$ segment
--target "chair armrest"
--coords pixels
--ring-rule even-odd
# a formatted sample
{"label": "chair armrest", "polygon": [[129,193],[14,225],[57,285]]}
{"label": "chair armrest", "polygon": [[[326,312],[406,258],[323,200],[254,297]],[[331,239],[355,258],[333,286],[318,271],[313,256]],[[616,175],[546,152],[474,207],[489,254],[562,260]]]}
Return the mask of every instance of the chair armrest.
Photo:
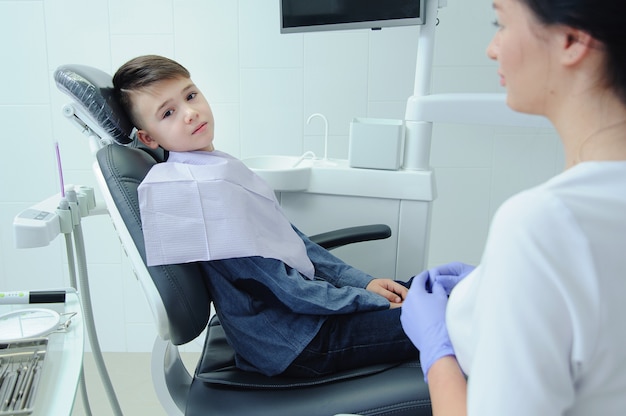
{"label": "chair armrest", "polygon": [[310,236],[310,240],[329,250],[349,244],[366,241],[385,239],[391,236],[391,230],[389,226],[382,224],[375,224],[371,225],[350,227]]}

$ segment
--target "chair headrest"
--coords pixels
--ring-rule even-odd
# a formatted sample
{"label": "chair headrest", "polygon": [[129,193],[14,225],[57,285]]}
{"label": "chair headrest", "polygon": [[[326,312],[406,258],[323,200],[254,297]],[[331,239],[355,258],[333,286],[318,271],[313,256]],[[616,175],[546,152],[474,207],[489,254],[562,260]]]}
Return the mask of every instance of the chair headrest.
{"label": "chair headrest", "polygon": [[113,91],[112,76],[96,68],[80,65],[62,65],[55,71],[54,78],[58,88],[75,100],[90,118],[99,125],[119,144],[128,144],[133,141],[134,127],[121,107],[116,98]]}

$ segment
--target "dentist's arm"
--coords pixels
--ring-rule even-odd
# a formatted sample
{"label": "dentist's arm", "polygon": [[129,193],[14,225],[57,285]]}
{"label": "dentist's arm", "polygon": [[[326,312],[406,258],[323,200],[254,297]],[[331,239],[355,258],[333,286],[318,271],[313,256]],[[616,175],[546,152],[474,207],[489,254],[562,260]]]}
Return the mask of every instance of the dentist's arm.
{"label": "dentist's arm", "polygon": [[467,387],[465,378],[454,356],[445,356],[434,362],[428,373],[428,383],[432,406],[434,416],[465,416],[467,413]]}
{"label": "dentist's arm", "polygon": [[457,363],[447,330],[445,320],[445,313],[448,299],[446,289],[438,282],[430,282],[428,270],[414,277],[412,285],[402,307],[401,322],[405,332],[420,352],[420,360],[426,382],[428,382],[434,416],[466,416],[466,386],[465,379]]}

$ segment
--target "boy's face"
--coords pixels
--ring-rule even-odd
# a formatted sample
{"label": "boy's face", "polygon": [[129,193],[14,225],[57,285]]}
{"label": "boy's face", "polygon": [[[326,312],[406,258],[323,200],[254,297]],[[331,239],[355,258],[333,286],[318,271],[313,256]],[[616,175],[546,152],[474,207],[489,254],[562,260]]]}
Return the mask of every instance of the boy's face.
{"label": "boy's face", "polygon": [[166,150],[179,152],[200,150],[207,151],[213,151],[214,127],[214,118],[209,104],[202,94],[190,79],[181,77],[157,82],[144,89],[134,92],[131,98],[133,106],[140,121],[142,129],[137,131],[138,139],[151,148],[156,148],[160,146]]}

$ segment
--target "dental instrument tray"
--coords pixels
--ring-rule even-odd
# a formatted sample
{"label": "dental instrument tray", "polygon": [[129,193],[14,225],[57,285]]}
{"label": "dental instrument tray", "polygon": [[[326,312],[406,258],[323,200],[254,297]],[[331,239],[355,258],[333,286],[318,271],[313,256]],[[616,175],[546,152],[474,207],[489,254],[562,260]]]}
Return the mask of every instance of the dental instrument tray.
{"label": "dental instrument tray", "polygon": [[16,415],[27,415],[32,413],[47,350],[48,338],[32,338],[27,340],[0,344],[0,416]]}

